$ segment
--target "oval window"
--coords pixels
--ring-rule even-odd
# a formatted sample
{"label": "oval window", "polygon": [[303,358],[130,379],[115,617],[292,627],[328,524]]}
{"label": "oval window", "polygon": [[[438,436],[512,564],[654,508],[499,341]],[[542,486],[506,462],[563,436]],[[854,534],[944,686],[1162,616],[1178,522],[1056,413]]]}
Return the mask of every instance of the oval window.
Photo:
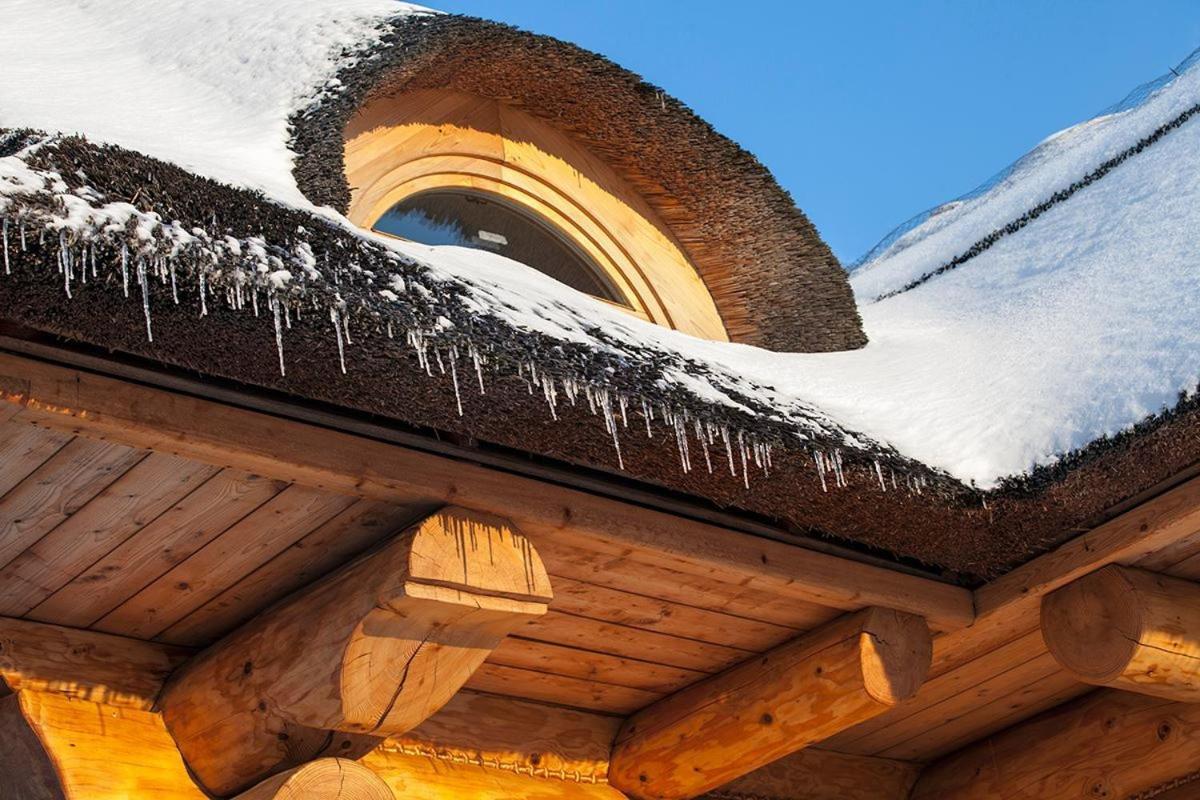
{"label": "oval window", "polygon": [[625,305],[626,301],[601,271],[562,233],[547,222],[508,202],[472,192],[455,190],[434,190],[409,197],[392,207],[373,226],[377,231],[428,245],[454,245],[498,253],[528,266],[580,291],[601,299]]}

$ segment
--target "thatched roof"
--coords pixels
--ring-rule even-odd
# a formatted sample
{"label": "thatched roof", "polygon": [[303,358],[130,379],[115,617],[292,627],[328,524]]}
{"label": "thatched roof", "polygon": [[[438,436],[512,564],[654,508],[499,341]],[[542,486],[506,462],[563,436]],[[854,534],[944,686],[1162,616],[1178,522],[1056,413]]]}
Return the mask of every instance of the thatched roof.
{"label": "thatched roof", "polygon": [[644,197],[680,241],[710,291],[732,340],[779,351],[822,352],[859,348],[867,342],[842,268],[807,217],[754,156],[721,134],[671,95],[601,56],[560,40],[521,31],[506,25],[463,16],[403,16],[390,22],[380,41],[335,76],[341,90],[300,110],[292,119],[296,183],[312,202],[346,211],[351,200],[342,158],[343,130],[356,111],[372,99],[423,89],[450,89],[504,102],[551,123],[601,157]]}
{"label": "thatched roof", "polygon": [[[437,86],[499,95],[505,78],[525,110],[554,108],[554,90],[593,88],[577,112],[560,96],[557,118],[580,138],[602,123],[607,136],[676,136],[712,162],[720,150],[756,191],[722,195],[723,166],[711,182],[649,146],[645,172],[733,224],[774,231],[778,253],[793,252],[797,227],[771,229],[753,206],[796,224],[800,213],[779,211],[780,191],[758,165],[691,115],[602,59],[557,43],[470,19],[407,17],[381,21],[369,48],[318,63],[314,90],[284,103],[297,159],[295,184],[267,169],[242,182],[239,169],[174,153],[169,125],[140,152],[75,136],[11,130],[0,134],[0,222],[3,226],[0,326],[19,338],[61,337],[79,346],[317,404],[414,430],[699,500],[791,531],[931,566],[968,581],[1000,573],[1104,518],[1127,501],[1190,472],[1200,460],[1200,420],[1187,362],[1170,361],[1190,334],[1171,311],[1155,311],[1136,293],[1095,294],[1122,277],[1118,247],[1136,243],[1156,269],[1140,288],[1191,298],[1193,272],[1176,258],[1198,228],[1171,222],[1192,219],[1192,121],[1183,123],[961,266],[883,301],[861,293],[874,342],[858,351],[795,356],[700,341],[635,320],[488,253],[473,257],[384,240],[304,201],[344,201],[340,132],[348,114],[376,93]],[[1088,128],[1073,140],[1070,166],[1010,192],[1027,205],[1000,200],[946,212],[926,239],[911,240],[856,278],[856,285],[904,287],[924,264],[940,264],[956,250],[935,240],[970,241],[976,230],[996,230],[1082,175],[1194,105],[1193,84],[1183,80],[1164,108]],[[1095,323],[1097,307],[1127,336],[1125,349],[1082,348],[1072,329]],[[1135,214],[1153,215],[1164,163],[1175,186],[1159,229]],[[604,113],[602,85],[629,106],[623,123]],[[1060,315],[1038,314],[1041,300],[1054,300]],[[520,91],[517,73],[544,74]],[[1080,138],[1096,131],[1112,134],[1098,144]],[[181,114],[179,137],[198,121]],[[1023,414],[1013,401],[1028,401],[1039,413]]]}

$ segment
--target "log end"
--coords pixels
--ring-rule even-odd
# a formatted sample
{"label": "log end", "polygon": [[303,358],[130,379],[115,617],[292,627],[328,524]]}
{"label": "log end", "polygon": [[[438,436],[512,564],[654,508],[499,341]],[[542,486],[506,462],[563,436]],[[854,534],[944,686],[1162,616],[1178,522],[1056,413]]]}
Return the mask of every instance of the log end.
{"label": "log end", "polygon": [[914,697],[926,679],[932,659],[932,638],[925,618],[888,609],[874,608],[867,613],[861,634],[861,663],[865,690],[878,702],[888,705],[894,705]]}
{"label": "log end", "polygon": [[1121,568],[1114,565],[1097,571],[1059,589],[1044,598],[1041,608],[1041,622],[1043,637],[1048,650],[1062,667],[1082,682],[1101,685],[1117,680],[1126,670],[1135,656],[1142,627],[1141,611],[1137,596]]}

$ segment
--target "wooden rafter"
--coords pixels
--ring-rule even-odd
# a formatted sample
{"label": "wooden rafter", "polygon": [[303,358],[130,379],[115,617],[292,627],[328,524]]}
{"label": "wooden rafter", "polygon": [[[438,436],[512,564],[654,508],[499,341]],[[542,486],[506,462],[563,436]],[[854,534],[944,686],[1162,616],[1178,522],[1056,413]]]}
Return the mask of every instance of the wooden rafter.
{"label": "wooden rafter", "polygon": [[974,617],[970,591],[907,573],[811,550],[473,464],[466,463],[304,423],[14,355],[0,353],[0,398],[24,407],[14,418],[142,448],[180,454],[197,460],[333,491],[391,501],[410,502],[415,496],[435,499],[509,517],[531,538],[620,556],[629,555],[665,568],[775,593],[779,596],[851,611],[874,605],[923,616],[933,628],[947,630],[968,626]]}
{"label": "wooden rafter", "polygon": [[194,775],[210,793],[225,797],[247,789],[272,774],[324,755],[360,755],[389,735],[411,730],[445,704],[511,630],[545,612],[551,596],[549,582],[538,555],[527,540],[502,521],[448,508],[421,521],[382,548],[355,561],[260,616],[192,659],[172,676],[160,700],[163,717]]}
{"label": "wooden rafter", "polygon": [[633,798],[693,798],[882,712],[917,693],[928,668],[931,649],[929,631],[921,618],[873,608],[845,617],[677,693],[633,715],[619,732],[610,765],[610,782]]}

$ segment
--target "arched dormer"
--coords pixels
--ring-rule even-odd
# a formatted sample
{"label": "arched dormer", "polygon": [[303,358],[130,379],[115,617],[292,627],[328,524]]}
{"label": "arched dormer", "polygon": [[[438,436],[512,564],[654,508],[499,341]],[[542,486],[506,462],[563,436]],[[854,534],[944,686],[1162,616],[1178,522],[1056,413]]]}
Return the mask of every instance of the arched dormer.
{"label": "arched dormer", "polygon": [[339,73],[336,90],[292,118],[296,182],[312,201],[337,207],[362,225],[375,225],[395,204],[428,192],[462,191],[503,203],[545,225],[609,281],[630,309],[653,321],[713,339],[726,339],[784,351],[820,352],[860,348],[866,340],[844,271],[806,217],[753,156],[722,136],[675,99],[604,58],[567,43],[477,19],[447,14],[396,19],[375,46]]}
{"label": "arched dormer", "polygon": [[[407,221],[406,238],[420,238],[421,231],[410,226],[423,216],[443,229],[427,231],[437,238],[456,217],[486,238],[475,243],[539,268],[535,258],[521,258],[509,250],[520,242],[490,229],[528,219],[530,239],[536,237],[537,222],[550,231],[546,244],[559,240],[596,272],[590,293],[615,303],[650,321],[704,338],[727,341],[728,334],[710,293],[669,228],[643,198],[603,162],[553,126],[496,100],[447,90],[422,90],[371,100],[350,121],[346,130],[345,169],[352,193],[348,217],[361,226],[398,234],[386,225],[391,212],[394,223]],[[585,275],[577,275],[578,288],[588,291]],[[450,238],[426,243],[472,244]],[[482,227],[491,218],[499,224]]]}

